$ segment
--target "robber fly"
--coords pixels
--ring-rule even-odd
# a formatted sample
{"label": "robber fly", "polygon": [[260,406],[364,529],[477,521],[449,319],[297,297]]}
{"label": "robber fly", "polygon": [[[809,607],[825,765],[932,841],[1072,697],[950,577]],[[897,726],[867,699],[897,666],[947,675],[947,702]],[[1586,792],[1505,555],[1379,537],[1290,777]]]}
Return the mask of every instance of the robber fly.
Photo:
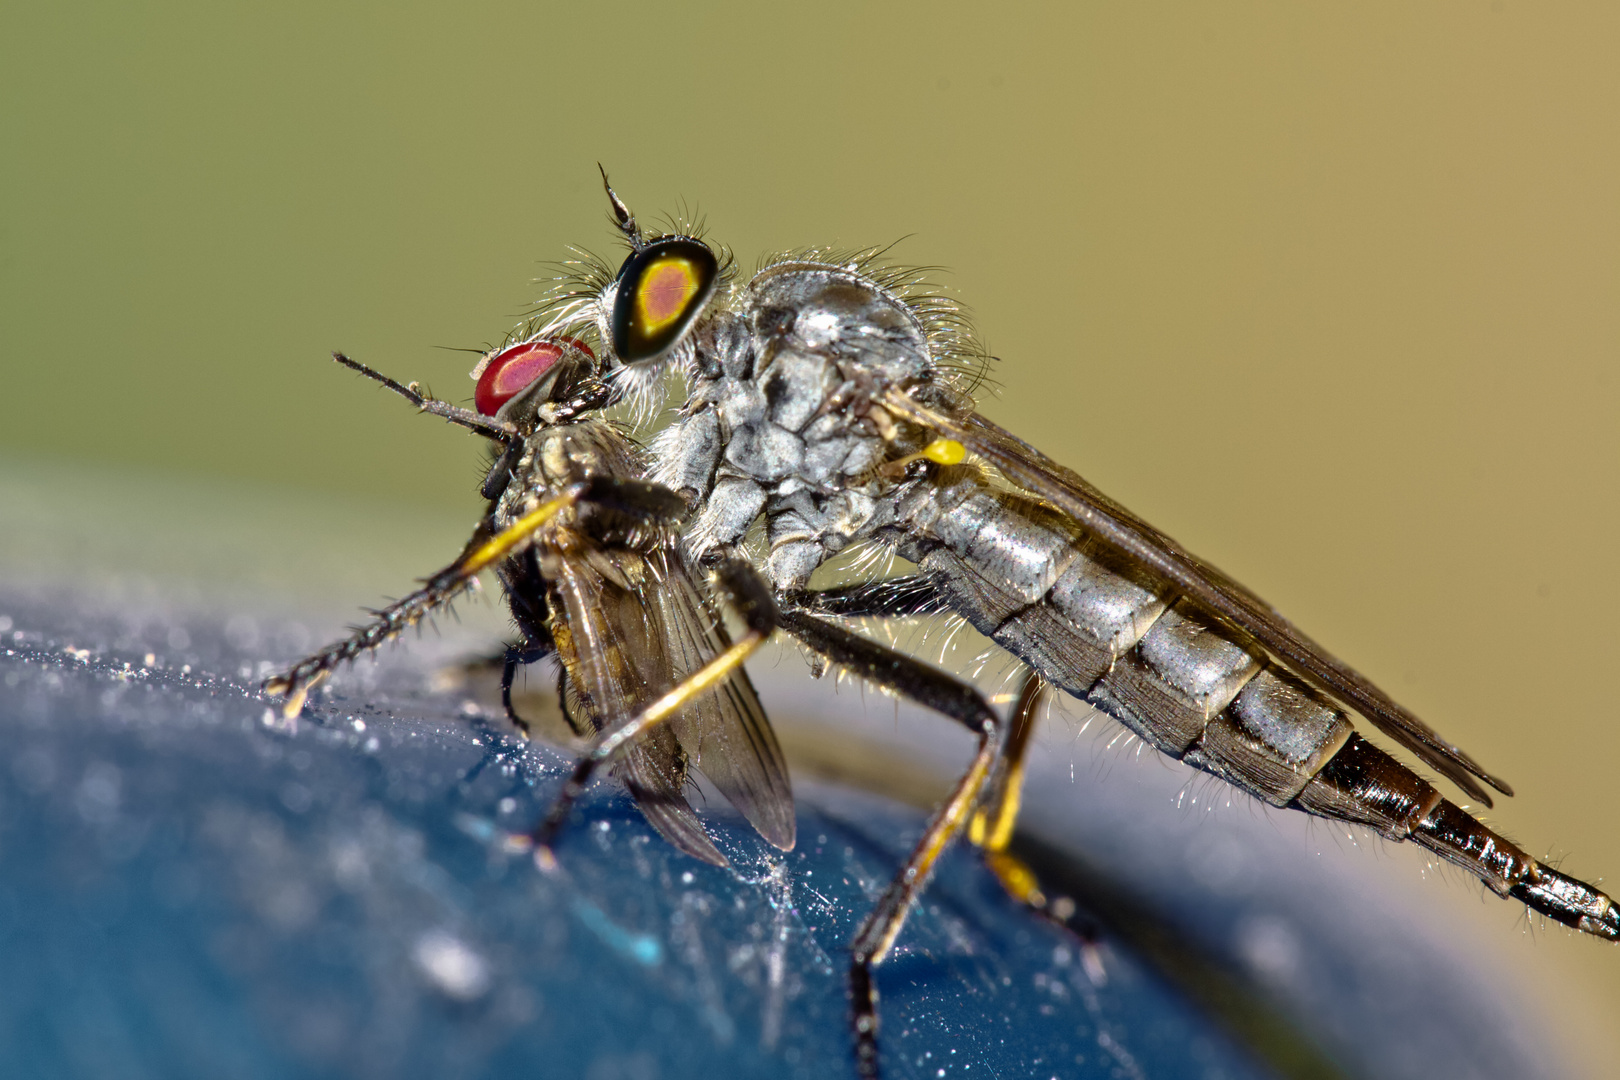
{"label": "robber fly", "polygon": [[[409,596],[375,613],[371,622],[265,682],[266,691],[286,697],[285,712],[296,716],[311,689],[338,665],[378,646],[467,590],[482,569],[494,568],[521,640],[503,656],[502,696],[509,716],[527,732],[512,706],[511,689],[517,667],[554,654],[559,661],[563,712],[578,735],[595,737],[596,764],[610,763],[652,826],[678,848],[707,863],[726,865],[683,794],[689,767],[700,769],[771,845],[788,850],[795,843],[793,805],[785,761],[753,687],[741,667],[729,661],[715,674],[716,660],[762,639],[756,630],[736,644],[730,641],[702,574],[676,544],[669,524],[685,510],[668,492],[644,482],[640,449],[615,425],[595,414],[609,397],[589,348],[574,340],[532,337],[486,356],[476,370],[475,411],[437,401],[337,353],[335,360],[407,397],[414,405],[493,440],[494,457],[481,491],[489,505],[461,555]],[[758,591],[744,571],[722,567],[742,608],[752,610],[749,593]],[[709,670],[703,692],[669,693],[698,679]],[[661,722],[646,723],[645,706],[662,702]],[[641,717],[642,725],[630,732],[622,724]]]}
{"label": "robber fly", "polygon": [[[851,979],[859,1072],[876,1076],[878,1019],[872,969],[886,958],[941,849],[963,830],[982,846],[1010,892],[1038,907],[1044,899],[1033,877],[1004,852],[1015,813],[1031,701],[1050,684],[1109,714],[1154,747],[1278,806],[1371,827],[1393,840],[1412,840],[1537,912],[1596,936],[1620,940],[1620,912],[1606,895],[1539,862],[1483,825],[1406,766],[1357,734],[1350,713],[1358,714],[1485,806],[1511,789],[1244,588],[974,409],[972,394],[980,357],[956,305],[926,289],[917,273],[886,267],[880,252],[797,252],[768,259],[747,282],[691,228],[649,236],[609,186],[614,221],[630,252],[620,266],[582,262],[556,300],[546,331],[591,336],[627,393],[651,393],[671,371],[683,378],[687,393],[672,424],[652,441],[652,478],[685,498],[696,513],[686,539],[694,558],[746,552],[751,531],[762,520],[767,551],[755,558],[780,607],[780,623],[797,634],[819,616],[899,617],[956,614],[1027,665],[1025,690],[1009,726],[964,686],[956,699],[924,701],[979,733],[979,750],[891,887],[852,942]],[[916,564],[915,574],[812,591],[810,576],[828,560],[867,542]],[[870,664],[861,673],[904,695],[911,688]]]}

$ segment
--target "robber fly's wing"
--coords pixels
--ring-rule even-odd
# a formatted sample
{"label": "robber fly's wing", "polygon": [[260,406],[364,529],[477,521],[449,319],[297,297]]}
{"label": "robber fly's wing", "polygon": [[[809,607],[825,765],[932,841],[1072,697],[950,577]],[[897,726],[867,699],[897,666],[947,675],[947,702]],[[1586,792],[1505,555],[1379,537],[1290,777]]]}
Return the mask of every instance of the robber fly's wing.
{"label": "robber fly's wing", "polygon": [[891,388],[883,402],[893,413],[959,442],[1001,473],[1005,479],[1067,514],[1105,545],[1177,590],[1219,621],[1252,639],[1299,675],[1367,718],[1485,806],[1492,801],[1475,777],[1507,795],[1511,788],[1386,695],[1370,681],[1312,641],[1265,602],[1091,486],[1083,478],[980,415],[953,416],[917,401],[901,391]]}
{"label": "robber fly's wing", "polygon": [[[624,720],[675,683],[676,675],[634,581],[638,575],[640,555],[614,552],[613,561],[546,552],[545,572],[562,607],[552,631],[578,706],[584,709],[594,729]],[[684,794],[689,760],[675,732],[666,725],[654,728],[628,748],[614,769],[651,825],[675,847],[703,861],[724,867],[728,862],[710,840]]]}
{"label": "robber fly's wing", "polygon": [[[789,851],[795,844],[796,820],[785,759],[747,672],[738,666],[720,685],[690,702],[671,723],[694,764],[770,844]],[[693,673],[732,644],[707,591],[698,584],[699,572],[677,553],[669,552],[651,560],[661,580],[649,586],[644,602],[654,617],[676,673],[682,676]]]}

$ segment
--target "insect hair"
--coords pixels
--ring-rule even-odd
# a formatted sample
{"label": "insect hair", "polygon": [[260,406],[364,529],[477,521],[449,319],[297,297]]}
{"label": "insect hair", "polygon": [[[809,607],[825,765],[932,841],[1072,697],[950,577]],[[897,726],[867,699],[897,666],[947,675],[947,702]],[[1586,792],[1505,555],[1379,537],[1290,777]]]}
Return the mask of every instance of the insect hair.
{"label": "insect hair", "polygon": [[912,314],[923,331],[937,377],[956,392],[969,396],[989,384],[988,373],[994,359],[979,343],[966,306],[932,280],[933,276],[947,272],[945,267],[914,265],[892,261],[887,257],[898,241],[885,245],[862,248],[808,247],[773,253],[760,260],[756,273],[784,263],[808,262],[837,267],[862,276]]}

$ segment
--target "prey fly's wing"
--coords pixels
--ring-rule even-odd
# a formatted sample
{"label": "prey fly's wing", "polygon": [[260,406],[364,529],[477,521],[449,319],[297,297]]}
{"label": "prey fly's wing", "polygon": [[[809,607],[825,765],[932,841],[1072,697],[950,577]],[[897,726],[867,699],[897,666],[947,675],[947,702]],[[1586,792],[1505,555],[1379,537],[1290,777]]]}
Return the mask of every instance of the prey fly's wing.
{"label": "prey fly's wing", "polygon": [[[645,553],[622,547],[586,545],[566,553],[548,552],[546,572],[567,616],[555,625],[569,641],[558,645],[575,687],[599,726],[623,720],[722,653],[730,644],[724,626],[695,569],[669,545]],[[724,865],[725,859],[709,840],[683,792],[688,767],[698,768],[768,842],[785,851],[795,844],[795,815],[785,759],[748,675],[740,666],[714,687],[682,706],[672,718],[637,741],[627,754],[620,773],[649,821],[676,846],[703,860]]]}
{"label": "prey fly's wing", "polygon": [[899,389],[888,390],[883,404],[896,414],[958,442],[998,470],[1005,479],[1067,515],[1131,563],[1173,587],[1219,621],[1256,642],[1300,676],[1353,709],[1486,806],[1493,805],[1480,780],[1506,795],[1512,789],[1438,734],[1359,673],[1323,649],[1261,599],[1096,489],[1079,475],[977,413],[958,416],[918,401]]}
{"label": "prey fly's wing", "polygon": [[[693,763],[770,844],[789,851],[795,844],[796,821],[785,759],[755,690],[740,666],[720,685],[689,703],[670,723]],[[654,620],[678,678],[693,673],[732,644],[708,591],[699,585],[699,572],[679,553],[663,549],[648,558],[661,580],[648,589],[643,601]]]}
{"label": "prey fly's wing", "polygon": [[[576,708],[582,709],[595,731],[629,719],[637,710],[673,686],[677,677],[656,623],[644,605],[641,582],[650,575],[640,553],[621,549],[608,553],[590,548],[563,553],[553,549],[542,553],[543,570],[559,608],[551,627]],[[723,867],[728,862],[711,841],[685,795],[689,759],[674,729],[667,723],[652,729],[626,749],[613,771],[625,783],[637,805],[652,826],[674,846],[700,860]]]}

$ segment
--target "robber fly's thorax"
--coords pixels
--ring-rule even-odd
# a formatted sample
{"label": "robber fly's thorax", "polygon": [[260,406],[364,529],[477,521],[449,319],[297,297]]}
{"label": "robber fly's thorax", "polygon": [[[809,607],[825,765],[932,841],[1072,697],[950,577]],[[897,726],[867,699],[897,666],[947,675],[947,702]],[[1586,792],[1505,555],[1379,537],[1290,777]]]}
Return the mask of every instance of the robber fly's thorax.
{"label": "robber fly's thorax", "polygon": [[694,329],[687,416],[659,459],[659,479],[673,488],[697,494],[713,483],[713,494],[701,507],[694,531],[698,548],[737,542],[757,515],[764,513],[771,550],[766,572],[778,588],[801,588],[819,562],[888,523],[916,473],[884,474],[883,465],[918,448],[926,435],[891,418],[878,402],[887,386],[911,386],[928,379],[933,368],[926,331],[908,305],[854,269],[813,262],[786,262],[766,268],[742,289],[731,306],[708,317]]}

